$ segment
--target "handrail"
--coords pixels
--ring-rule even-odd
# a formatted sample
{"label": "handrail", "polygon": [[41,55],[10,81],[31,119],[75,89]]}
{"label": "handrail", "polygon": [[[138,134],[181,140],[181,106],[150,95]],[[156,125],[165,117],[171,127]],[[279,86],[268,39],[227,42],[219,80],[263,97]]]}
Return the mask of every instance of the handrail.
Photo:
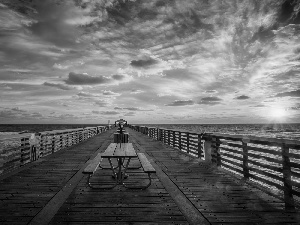
{"label": "handrail", "polygon": [[0,175],[6,172],[24,165],[31,162],[35,161],[40,158],[48,155],[60,150],[71,146],[86,140],[96,135],[104,132],[111,128],[108,126],[97,126],[93,127],[89,127],[72,129],[58,130],[46,131],[35,133],[27,133],[12,135],[8,135],[0,137]]}
{"label": "handrail", "polygon": [[128,125],[132,129],[138,131],[156,140],[160,141],[181,151],[187,154],[204,160],[231,172],[241,177],[247,182],[253,182],[269,190],[275,190],[279,198],[281,194],[284,200],[286,209],[291,210],[295,210],[295,201],[300,201],[300,141],[294,140],[261,137],[240,135],[234,135],[218,133],[204,133],[186,132],[162,128],[133,125]]}

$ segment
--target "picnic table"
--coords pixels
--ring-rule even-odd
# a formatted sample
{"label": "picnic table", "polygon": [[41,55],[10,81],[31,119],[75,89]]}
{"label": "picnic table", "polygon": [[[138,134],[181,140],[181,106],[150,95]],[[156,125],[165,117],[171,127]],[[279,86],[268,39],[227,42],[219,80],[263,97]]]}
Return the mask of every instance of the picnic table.
{"label": "picnic table", "polygon": [[[136,153],[132,143],[111,143],[107,148],[104,153],[99,153],[92,161],[82,172],[89,175],[88,183],[91,188],[104,189],[113,188],[119,184],[120,184],[127,188],[136,189],[145,189],[151,185],[151,178],[150,173],[157,173],[153,167],[144,154],[145,153]],[[133,158],[138,158],[140,162],[141,166],[139,167],[129,168],[132,169],[136,169],[143,168],[143,171],[148,174],[149,181],[148,185],[142,186],[129,186],[124,183],[124,180],[129,176],[125,173],[129,167],[130,161]],[[93,186],[90,182],[90,177],[94,174],[98,167],[105,169],[111,169],[113,174],[113,178],[115,179],[115,184],[110,187],[97,187]],[[103,159],[108,159],[110,167],[106,168],[101,166],[100,163]],[[112,159],[117,159],[117,166],[113,166]]]}

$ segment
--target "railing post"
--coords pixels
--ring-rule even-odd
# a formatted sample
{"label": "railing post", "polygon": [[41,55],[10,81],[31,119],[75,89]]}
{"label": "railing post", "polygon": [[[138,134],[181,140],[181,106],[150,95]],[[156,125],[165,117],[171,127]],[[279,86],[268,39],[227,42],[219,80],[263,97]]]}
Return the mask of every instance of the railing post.
{"label": "railing post", "polygon": [[175,147],[175,142],[176,144],[175,139],[175,131],[173,131],[173,147]]}
{"label": "railing post", "polygon": [[283,142],[282,147],[282,157],[283,171],[283,175],[284,193],[285,209],[289,211],[294,211],[295,209],[294,201],[292,191],[291,172],[290,162],[289,155],[289,147],[287,147]]}
{"label": "railing post", "polygon": [[162,129],[159,129],[159,133],[158,138],[159,141],[162,141]]}
{"label": "railing post", "polygon": [[201,143],[202,145],[201,138],[201,134],[198,134],[198,144],[197,148],[198,158],[201,158],[202,147]]}
{"label": "railing post", "polygon": [[190,142],[189,138],[190,140],[189,133],[190,132],[185,133],[187,134],[187,153],[191,152],[189,151],[189,147],[190,143],[188,142]]}
{"label": "railing post", "polygon": [[212,139],[209,135],[209,137],[205,137],[204,148],[204,160],[209,163],[212,163],[212,154],[211,147],[212,143]]}
{"label": "railing post", "polygon": [[170,147],[170,135],[171,131],[169,129],[168,131],[168,144]]}
{"label": "railing post", "polygon": [[216,162],[217,166],[221,166],[221,161],[220,150],[219,145],[220,147],[220,141],[218,137],[213,137],[213,148],[212,155],[214,155],[216,159]]}
{"label": "railing post", "polygon": [[243,175],[245,179],[249,179],[250,174],[249,172],[248,157],[248,149],[247,142],[249,142],[249,140],[245,138],[243,139],[242,140],[243,156]]}
{"label": "railing post", "polygon": [[56,140],[55,136],[57,135],[53,135],[52,138],[52,155],[55,151],[55,138]]}
{"label": "railing post", "polygon": [[181,140],[181,132],[179,130],[179,149],[180,151],[182,147]]}

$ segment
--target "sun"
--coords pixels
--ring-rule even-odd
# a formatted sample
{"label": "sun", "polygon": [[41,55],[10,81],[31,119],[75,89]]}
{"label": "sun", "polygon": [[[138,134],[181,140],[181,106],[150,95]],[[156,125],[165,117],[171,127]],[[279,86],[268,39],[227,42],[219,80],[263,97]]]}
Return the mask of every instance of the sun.
{"label": "sun", "polygon": [[270,111],[270,115],[273,119],[278,120],[283,120],[285,119],[287,115],[287,111],[285,109],[281,108],[271,108]]}

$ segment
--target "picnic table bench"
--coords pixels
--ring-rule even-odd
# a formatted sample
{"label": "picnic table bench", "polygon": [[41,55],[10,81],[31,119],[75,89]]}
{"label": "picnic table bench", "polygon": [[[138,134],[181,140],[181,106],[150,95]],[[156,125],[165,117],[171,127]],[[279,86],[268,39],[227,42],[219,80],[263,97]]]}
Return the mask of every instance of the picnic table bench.
{"label": "picnic table bench", "polygon": [[[131,143],[125,143],[119,144],[115,143],[111,143],[105,151],[104,153],[100,153],[93,159],[90,162],[82,172],[84,174],[88,174],[88,184],[91,188],[98,189],[109,189],[113,188],[119,184],[121,184],[125,187],[131,189],[144,189],[148,188],[151,184],[151,174],[156,173],[155,169],[148,160],[144,153],[136,153]],[[129,186],[125,184],[124,180],[128,177],[126,173],[129,163],[132,158],[138,158],[141,165],[140,167],[130,168],[131,169],[138,169],[142,167],[144,172],[147,173],[149,181],[147,185],[135,186]],[[115,178],[116,183],[112,186],[107,187],[103,186],[102,187],[98,186],[97,187],[91,184],[90,179],[94,174],[99,167],[102,169],[111,169],[113,173],[113,177]],[[106,168],[101,167],[100,162],[104,159],[102,158],[107,158],[110,164],[110,167]],[[118,166],[114,166],[111,161],[112,158],[116,158],[118,162]],[[124,165],[126,158],[127,160],[126,164]]]}

